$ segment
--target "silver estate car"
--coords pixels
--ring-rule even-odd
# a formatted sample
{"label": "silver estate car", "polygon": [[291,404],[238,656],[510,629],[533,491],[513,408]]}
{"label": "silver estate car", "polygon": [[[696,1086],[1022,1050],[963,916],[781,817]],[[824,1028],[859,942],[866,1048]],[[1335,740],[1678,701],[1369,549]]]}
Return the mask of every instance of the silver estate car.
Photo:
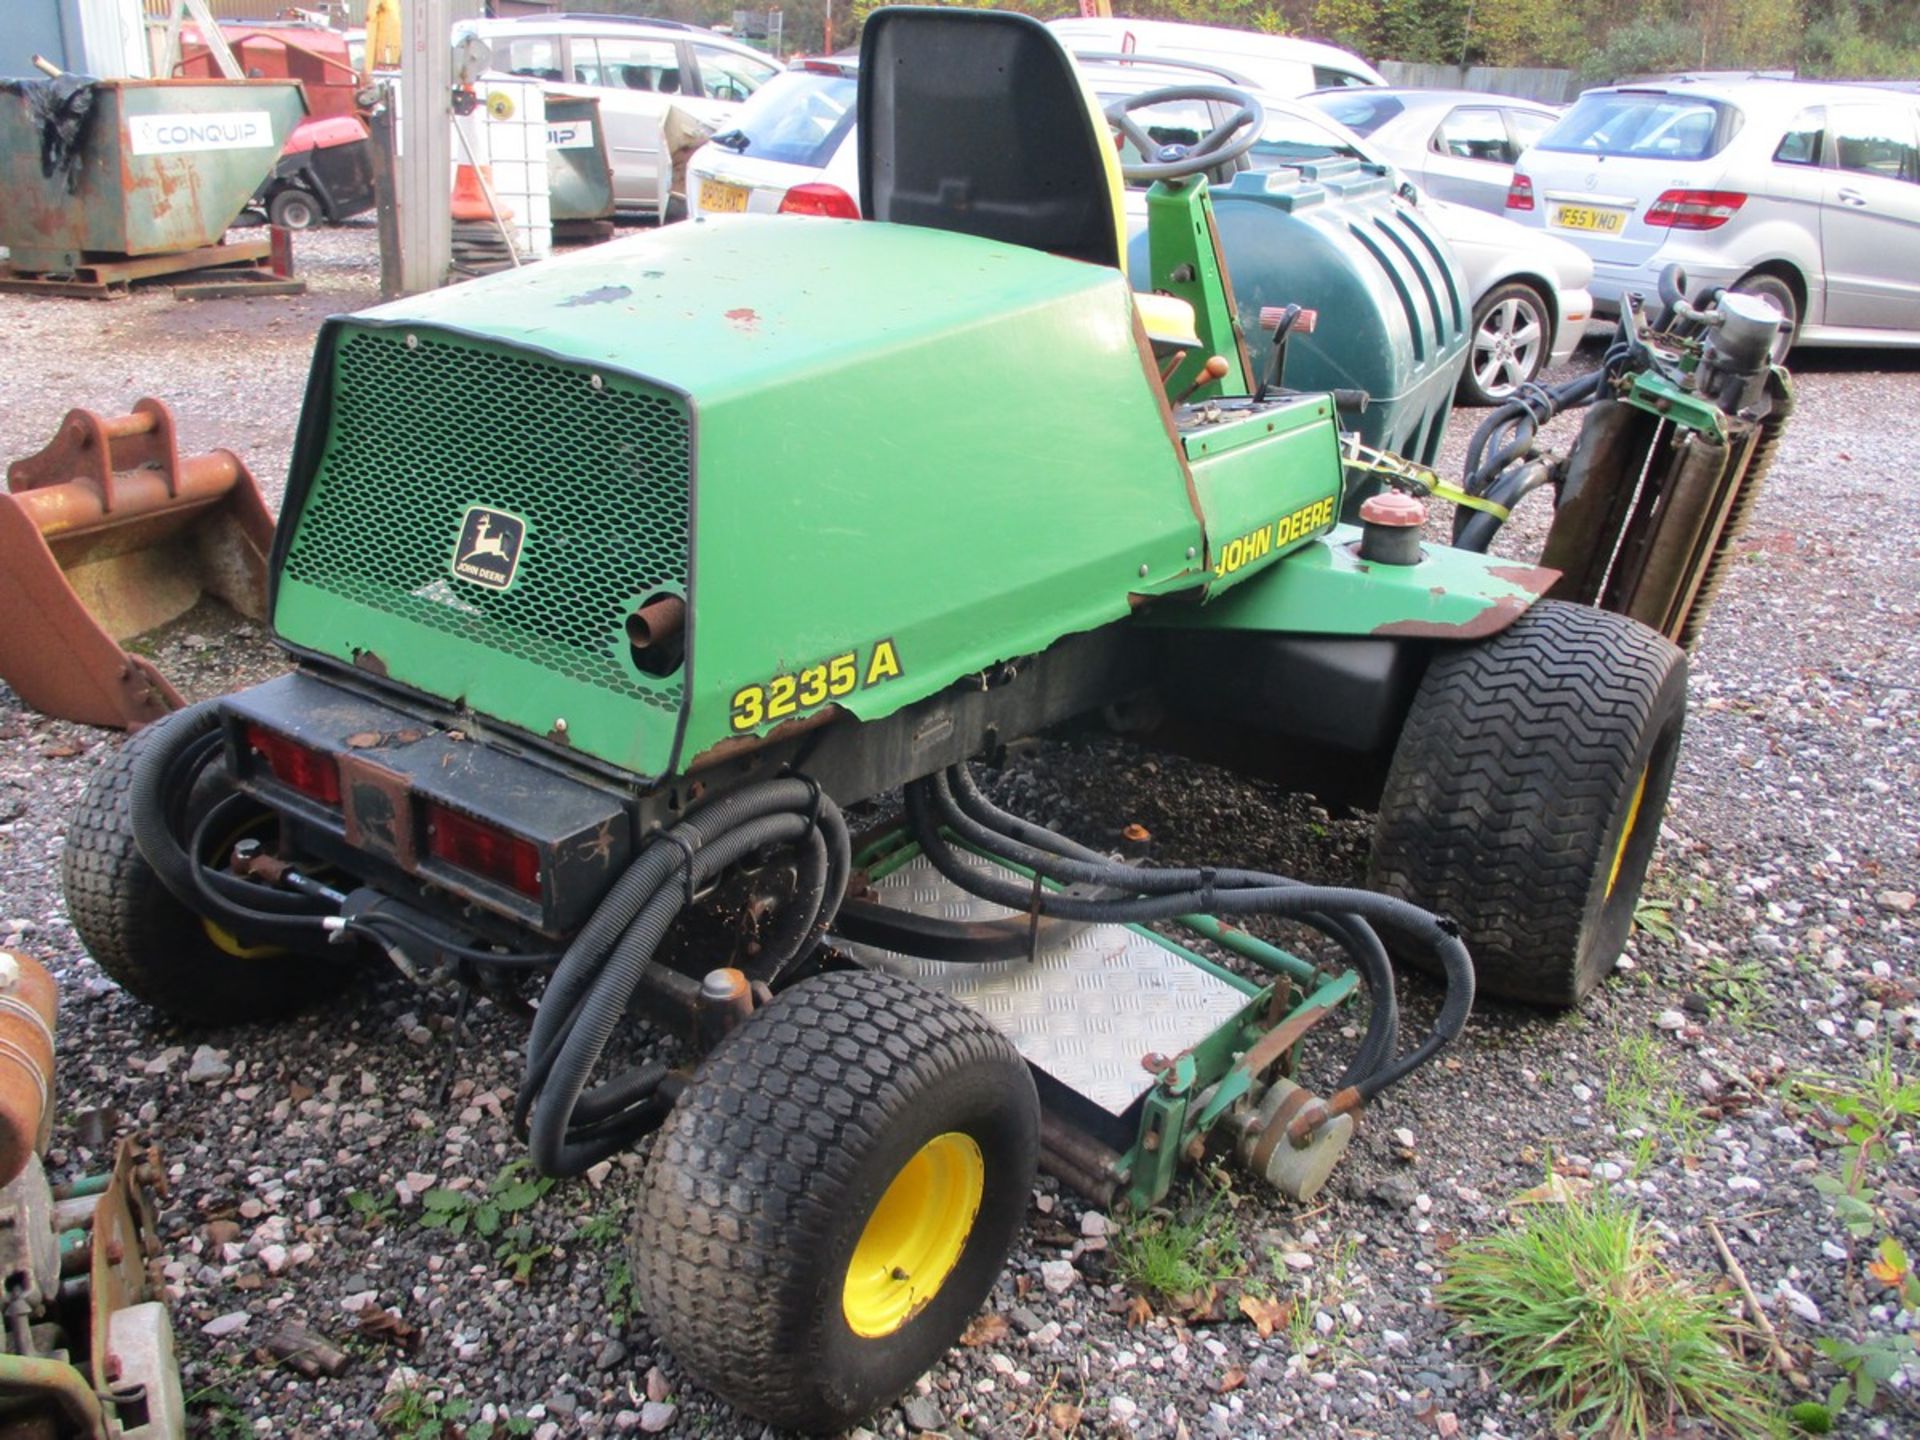
{"label": "silver estate car", "polygon": [[717,126],[723,125],[753,92],[781,70],[764,54],[730,38],[690,24],[616,16],[541,14],[507,19],[457,21],[453,36],[477,35],[491,47],[496,68],[541,82],[549,94],[597,98],[611,166],[615,203],[620,210],[666,218],[673,171],[661,127],[669,107],[676,105]]}
{"label": "silver estate car", "polygon": [[1302,99],[1367,140],[1372,150],[1394,166],[1425,193],[1438,199],[1502,214],[1518,156],[1556,124],[1561,110],[1543,103],[1516,97],[1461,90],[1423,90],[1390,88],[1319,90]]}
{"label": "silver estate car", "polygon": [[1655,295],[1660,272],[1675,261],[1684,268],[1691,297],[1722,286],[1768,296],[1789,318],[1787,344],[1920,345],[1920,96],[1891,89],[1754,78],[1632,84],[1589,91],[1517,162],[1506,214],[1581,245],[1595,260],[1591,290],[1597,303],[1612,309],[1626,291]]}

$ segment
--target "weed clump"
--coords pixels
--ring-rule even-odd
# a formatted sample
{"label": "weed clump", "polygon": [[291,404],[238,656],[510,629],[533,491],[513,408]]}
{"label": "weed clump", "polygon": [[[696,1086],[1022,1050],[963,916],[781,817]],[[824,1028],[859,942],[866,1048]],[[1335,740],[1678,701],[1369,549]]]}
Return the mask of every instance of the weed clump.
{"label": "weed clump", "polygon": [[1583,1436],[1630,1440],[1667,1432],[1684,1417],[1742,1437],[1779,1434],[1782,1427],[1761,1379],[1735,1349],[1745,1330],[1716,1297],[1701,1292],[1664,1264],[1638,1214],[1602,1193],[1588,1199],[1529,1207],[1519,1227],[1455,1246],[1437,1295],[1512,1388],[1533,1390],[1558,1412],[1560,1427]]}

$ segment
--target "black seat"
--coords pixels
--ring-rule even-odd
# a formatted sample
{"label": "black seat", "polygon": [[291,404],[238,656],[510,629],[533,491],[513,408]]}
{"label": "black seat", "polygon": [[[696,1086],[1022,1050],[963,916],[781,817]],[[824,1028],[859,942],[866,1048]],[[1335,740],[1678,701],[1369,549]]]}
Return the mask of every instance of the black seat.
{"label": "black seat", "polygon": [[1111,141],[1070,58],[1054,34],[1036,20],[1013,12],[888,7],[872,13],[863,31],[858,119],[862,213],[872,219],[965,233],[1119,268],[1122,255]]}

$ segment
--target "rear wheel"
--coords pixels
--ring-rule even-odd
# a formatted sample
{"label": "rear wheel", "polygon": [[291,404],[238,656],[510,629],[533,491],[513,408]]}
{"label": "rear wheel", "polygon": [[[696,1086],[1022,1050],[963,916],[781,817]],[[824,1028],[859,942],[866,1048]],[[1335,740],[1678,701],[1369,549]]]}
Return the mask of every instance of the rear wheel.
{"label": "rear wheel", "polygon": [[815,1432],[841,1431],[899,1395],[952,1345],[990,1292],[1024,1217],[1037,1160],[1038,1106],[1031,1075],[1010,1042],[957,1001],[879,971],[818,976],[783,993],[718,1047],[665,1124],[647,1169],[637,1225],[635,1269],[642,1301],[657,1332],[696,1379],[740,1409],[780,1426]]}
{"label": "rear wheel", "polygon": [[1537,378],[1551,350],[1553,325],[1550,307],[1539,291],[1522,282],[1510,282],[1491,289],[1475,307],[1468,364],[1459,383],[1458,398],[1465,405],[1490,406],[1510,398],[1522,384]]}
{"label": "rear wheel", "polygon": [[1771,352],[1775,364],[1783,363],[1795,340],[1800,321],[1800,306],[1792,287],[1781,277],[1768,273],[1757,273],[1745,277],[1729,288],[1734,292],[1765,298],[1773,302],[1786,319]]}
{"label": "rear wheel", "polygon": [[1374,886],[1450,917],[1460,925],[1483,993],[1545,1006],[1575,1006],[1612,969],[1625,942],[1671,788],[1684,718],[1687,664],[1683,652],[1652,631],[1622,616],[1560,602],[1540,602],[1503,632],[1481,643],[1442,652],[1428,668],[1399,741],[1380,806],[1369,878]]}
{"label": "rear wheel", "polygon": [[[195,721],[193,711],[142,728],[99,767],[70,820],[62,867],[62,884],[68,912],[80,940],[102,969],[132,995],[177,1020],[191,1024],[218,1025],[274,1018],[301,1010],[340,989],[352,975],[347,967],[265,946],[254,946],[180,904],[140,852],[133,835],[129,789],[136,760],[170,725]],[[191,824],[231,792],[217,767],[203,774],[187,807]],[[215,844],[227,851],[254,827],[245,817]],[[271,824],[266,811],[259,811],[257,822]]]}
{"label": "rear wheel", "polygon": [[275,195],[270,203],[269,217],[273,225],[294,230],[303,230],[315,227],[321,222],[322,216],[317,200],[306,191],[296,188],[287,188]]}

